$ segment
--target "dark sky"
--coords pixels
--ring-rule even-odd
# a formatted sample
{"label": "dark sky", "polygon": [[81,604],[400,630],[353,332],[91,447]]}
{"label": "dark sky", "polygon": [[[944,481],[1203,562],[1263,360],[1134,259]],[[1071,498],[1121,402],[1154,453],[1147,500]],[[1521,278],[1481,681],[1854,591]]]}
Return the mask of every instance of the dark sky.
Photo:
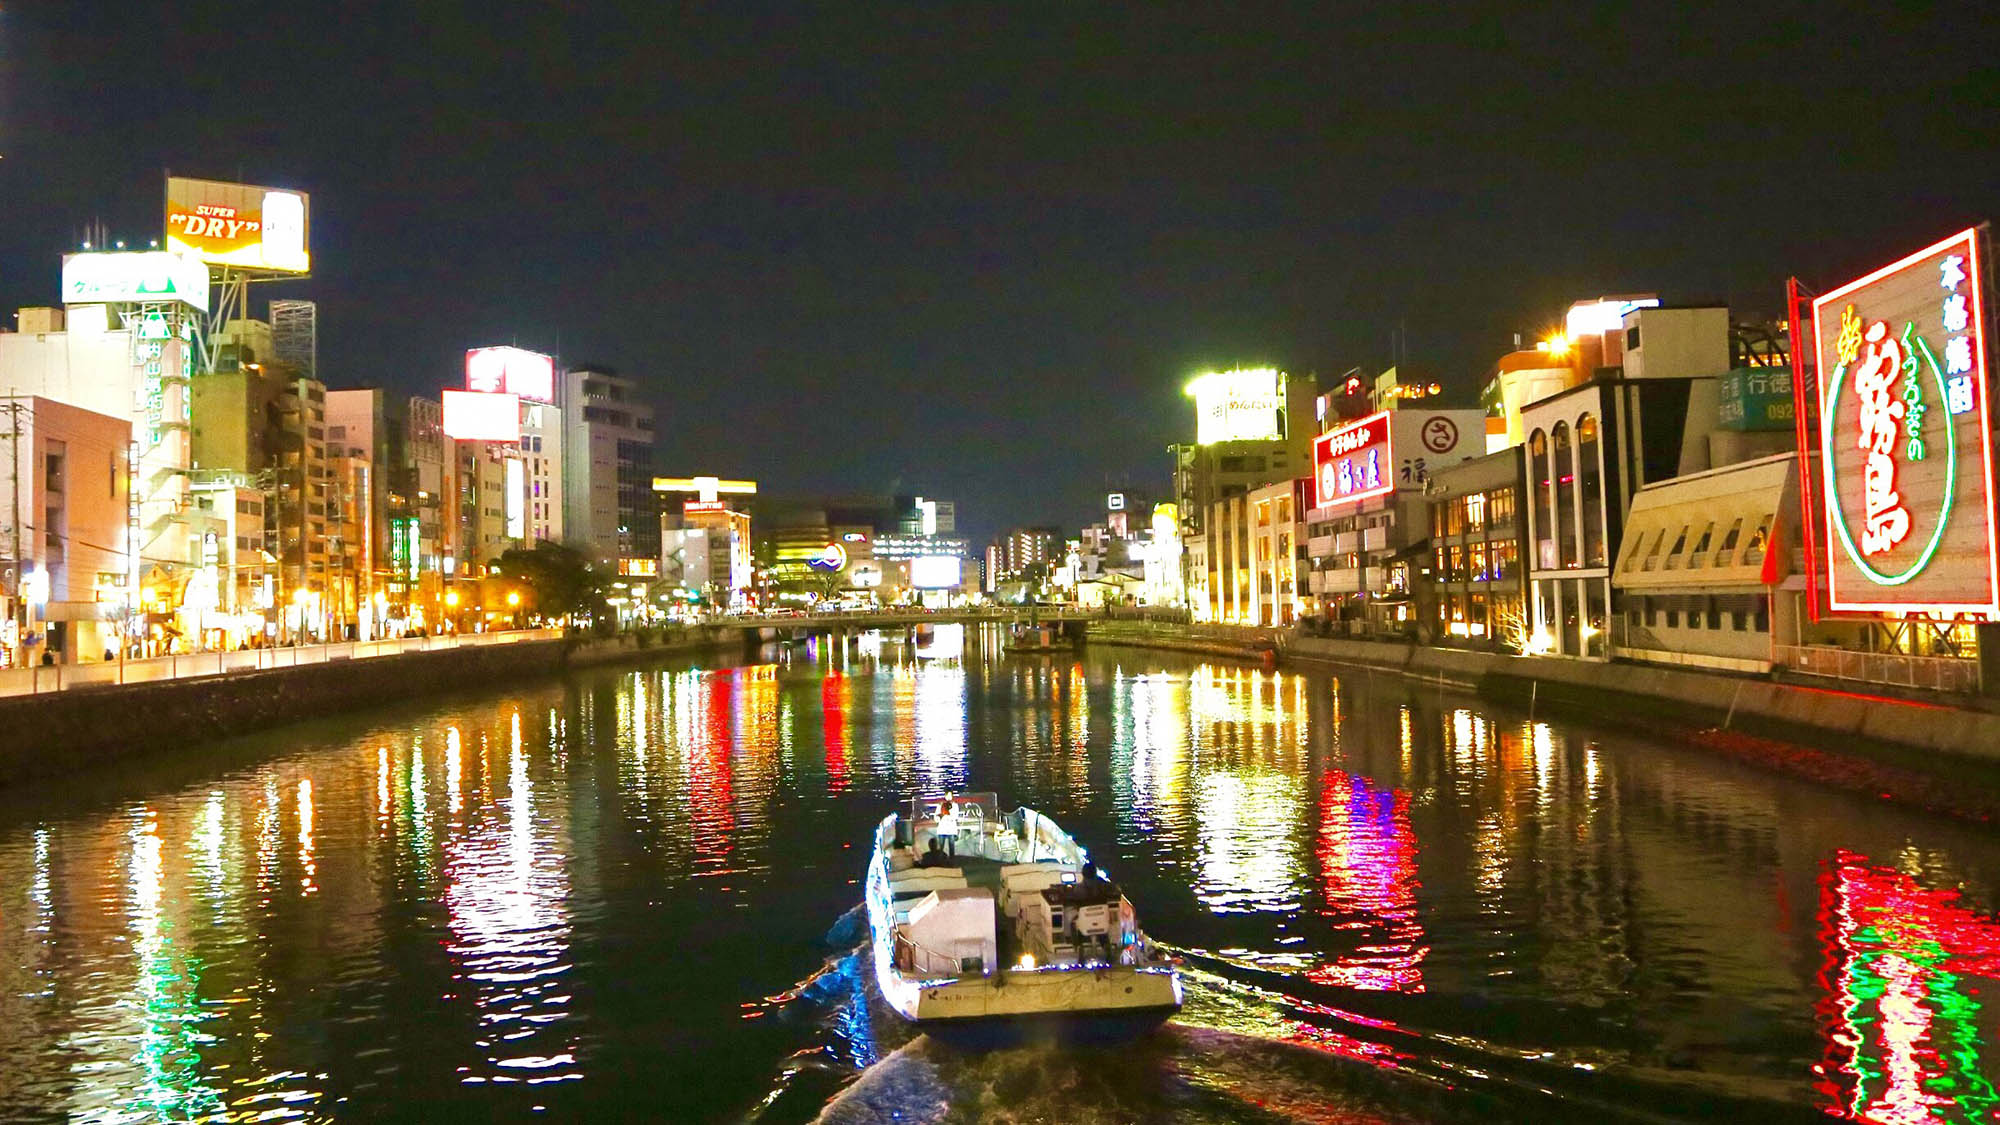
{"label": "dark sky", "polygon": [[1545,329],[1574,298],[1637,289],[1775,314],[1789,273],[1830,285],[2000,210],[2000,5],[1792,5],[1566,4],[1540,15],[1468,4],[1229,6],[748,4],[540,4],[12,3],[0,15],[0,306],[51,302],[61,253],[93,217],[128,239],[158,236],[162,169],[311,191],[316,276],[288,289],[321,302],[323,378],[428,393],[458,378],[462,348],[506,341],[618,366],[649,381],[661,410],[660,470],[751,475],[784,492],[900,489],[952,498],[975,533],[1023,522],[1082,522],[1107,484],[1164,485],[1167,445],[1191,430],[1183,380],[1208,366],[1255,361],[1326,374],[1389,362],[1392,326],[1405,322],[1412,361],[1466,404],[1513,332]]}

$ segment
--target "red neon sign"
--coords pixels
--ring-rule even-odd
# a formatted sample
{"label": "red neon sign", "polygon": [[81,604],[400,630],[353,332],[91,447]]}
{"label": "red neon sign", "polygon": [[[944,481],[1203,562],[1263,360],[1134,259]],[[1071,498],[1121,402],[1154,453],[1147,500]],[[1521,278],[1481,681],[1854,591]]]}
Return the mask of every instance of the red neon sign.
{"label": "red neon sign", "polygon": [[1822,566],[1831,610],[1848,613],[1924,613],[2000,619],[2000,545],[1994,517],[1981,237],[1975,228],[1960,233],[1813,300],[1813,336],[1816,349],[1818,426],[1806,439],[1818,445]]}
{"label": "red neon sign", "polygon": [[1392,492],[1396,487],[1389,412],[1383,411],[1320,435],[1314,442],[1314,470],[1316,507],[1321,507],[1358,501]]}

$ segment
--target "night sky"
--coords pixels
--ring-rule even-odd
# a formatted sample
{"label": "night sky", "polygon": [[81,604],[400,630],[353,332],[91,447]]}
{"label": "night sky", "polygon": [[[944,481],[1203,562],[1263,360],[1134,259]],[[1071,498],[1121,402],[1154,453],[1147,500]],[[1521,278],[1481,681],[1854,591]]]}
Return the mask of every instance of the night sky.
{"label": "night sky", "polygon": [[661,408],[659,469],[753,476],[779,492],[907,490],[954,499],[975,535],[1026,522],[1083,523],[1108,485],[1164,488],[1168,443],[1191,434],[1184,379],[1215,364],[1266,363],[1326,375],[1389,363],[1394,326],[1405,324],[1411,363],[1465,406],[1514,333],[1545,331],[1575,298],[1633,289],[1775,315],[1788,274],[1829,286],[2000,210],[2000,5],[1793,5],[1567,4],[1541,16],[1471,5],[1131,6],[1096,5],[595,5],[223,4],[178,0],[170,5],[7,3],[0,19],[0,306],[51,303],[61,254],[94,218],[138,245],[160,233],[162,170],[311,191],[315,277],[277,291],[320,302],[322,377],[335,386],[380,384],[427,394],[458,379],[464,347],[509,341],[641,375]]}

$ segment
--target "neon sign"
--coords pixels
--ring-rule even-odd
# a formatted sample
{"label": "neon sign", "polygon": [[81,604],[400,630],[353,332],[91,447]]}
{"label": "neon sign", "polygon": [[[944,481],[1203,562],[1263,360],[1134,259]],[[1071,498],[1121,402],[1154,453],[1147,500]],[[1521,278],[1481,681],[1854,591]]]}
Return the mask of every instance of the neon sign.
{"label": "neon sign", "polygon": [[838,572],[846,566],[848,558],[846,548],[839,543],[829,543],[807,560],[807,565],[814,569],[827,572]]}
{"label": "neon sign", "polygon": [[1361,500],[1391,492],[1396,488],[1389,412],[1383,411],[1321,435],[1314,442],[1315,507]]}
{"label": "neon sign", "polygon": [[1970,229],[1814,300],[1814,324],[1818,350],[1819,426],[1829,605],[1836,612],[1924,612],[2000,619],[2000,562],[1993,511],[1979,235]]}

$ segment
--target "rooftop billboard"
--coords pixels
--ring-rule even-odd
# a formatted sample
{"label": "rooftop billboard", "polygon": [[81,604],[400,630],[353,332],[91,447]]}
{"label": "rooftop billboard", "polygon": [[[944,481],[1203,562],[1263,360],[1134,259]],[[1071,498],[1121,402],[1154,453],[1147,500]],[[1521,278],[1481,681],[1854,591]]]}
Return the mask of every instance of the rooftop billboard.
{"label": "rooftop billboard", "polygon": [[1226,441],[1273,440],[1283,437],[1281,417],[1285,402],[1285,376],[1274,367],[1206,373],[1189,382],[1184,391],[1196,402],[1197,444],[1203,445]]}
{"label": "rooftop billboard", "polygon": [[246,270],[299,274],[309,273],[309,198],[305,193],[266,187],[170,176],[166,187],[165,250],[189,255],[205,263]]}
{"label": "rooftop billboard", "polygon": [[466,354],[466,389],[479,392],[516,394],[522,399],[543,403],[554,403],[553,358],[547,355],[509,346],[469,349]]}
{"label": "rooftop billboard", "polygon": [[179,301],[205,312],[209,306],[209,276],[205,265],[193,257],[162,251],[86,252],[63,256],[61,284],[62,304],[129,303]]}
{"label": "rooftop billboard", "polygon": [[520,440],[520,409],[518,396],[511,394],[451,390],[442,390],[442,428],[446,436],[456,440],[514,443]]}

